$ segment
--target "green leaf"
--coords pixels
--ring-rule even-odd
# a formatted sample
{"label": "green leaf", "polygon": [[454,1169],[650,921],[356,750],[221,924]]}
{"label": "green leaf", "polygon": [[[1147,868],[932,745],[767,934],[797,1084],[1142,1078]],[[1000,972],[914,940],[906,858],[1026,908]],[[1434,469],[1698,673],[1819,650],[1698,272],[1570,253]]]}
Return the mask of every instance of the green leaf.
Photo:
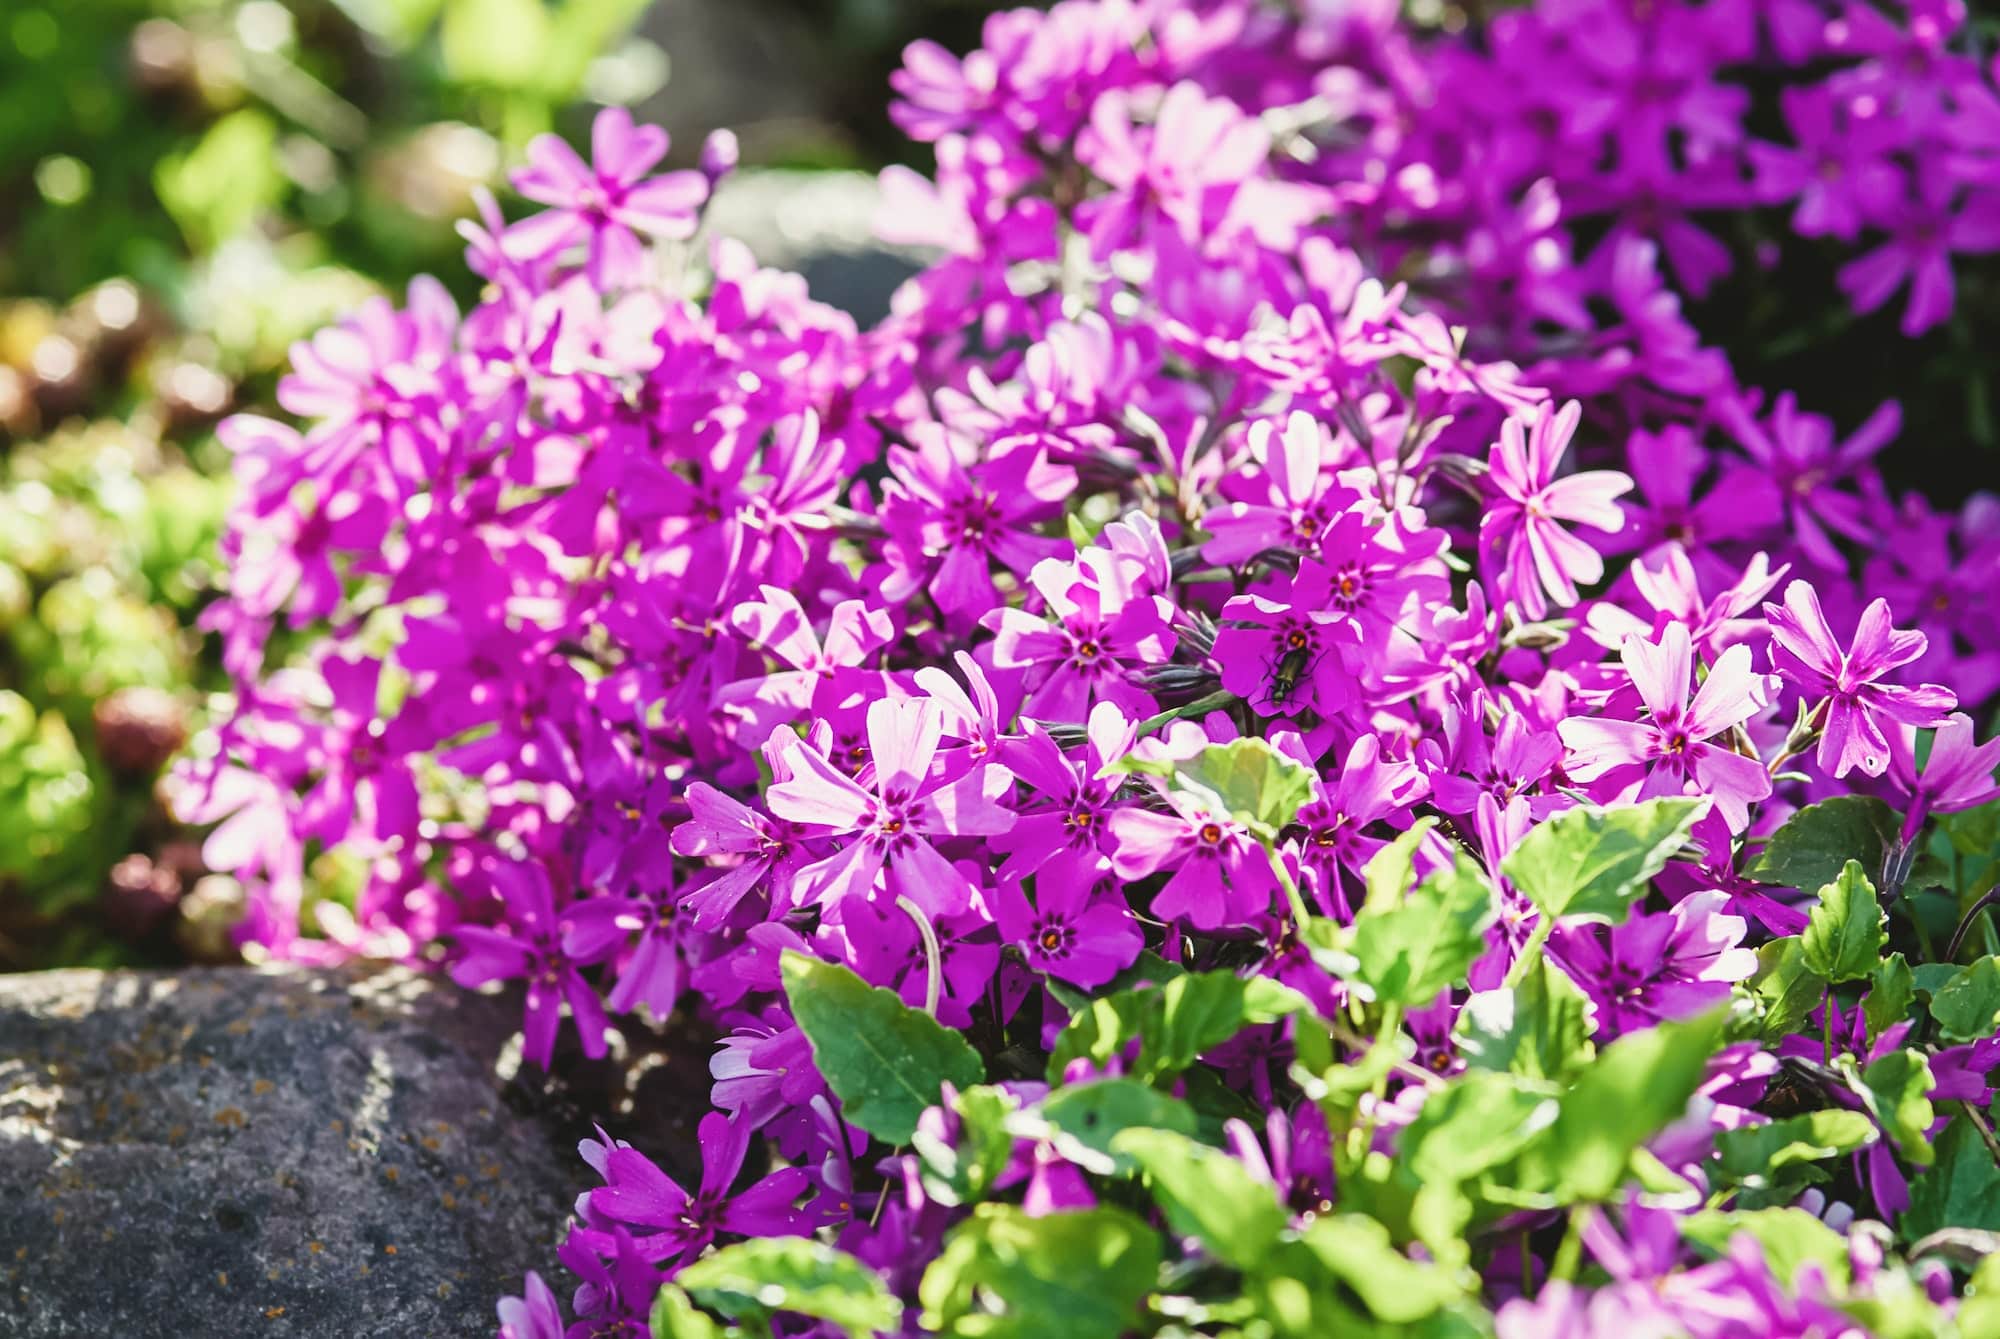
{"label": "green leaf", "polygon": [[1065,1140],[1110,1161],[1116,1137],[1127,1130],[1163,1131],[1193,1137],[1201,1124],[1190,1104],[1131,1078],[1112,1078],[1059,1087],[1041,1103],[1035,1114],[1059,1135],[1058,1152],[1070,1153]]}
{"label": "green leaf", "polygon": [[1835,1064],[1870,1113],[1911,1162],[1928,1166],[1934,1155],[1926,1134],[1936,1115],[1928,1096],[1934,1084],[1924,1054],[1912,1049],[1901,1049],[1884,1055],[1858,1071],[1852,1057],[1840,1056]]}
{"label": "green leaf", "polygon": [[942,1204],[953,1206],[980,1201],[1010,1165],[1017,1140],[1007,1123],[1020,1106],[1020,1099],[1006,1089],[991,1085],[978,1085],[961,1091],[952,1106],[959,1125],[954,1138],[939,1139],[920,1128],[910,1136],[910,1145],[922,1163],[925,1192]]}
{"label": "green leaf", "polygon": [[1716,1138],[1722,1174],[1736,1184],[1755,1186],[1769,1184],[1773,1174],[1787,1167],[1823,1160],[1873,1143],[1877,1137],[1875,1125],[1863,1112],[1830,1108],[1758,1126],[1721,1131]]}
{"label": "green leaf", "polygon": [[1819,901],[1800,940],[1806,968],[1831,983],[1867,979],[1875,971],[1887,942],[1885,917],[1873,886],[1859,861],[1848,861],[1835,880],[1820,888]]}
{"label": "green leaf", "polygon": [[832,1322],[853,1339],[871,1339],[879,1331],[896,1331],[902,1323],[902,1306],[876,1271],[850,1255],[807,1237],[760,1237],[725,1246],[685,1267],[675,1277],[675,1284],[715,1310],[737,1317],[760,1318],[776,1310]]}
{"label": "green leaf", "polygon": [[1563,1097],[1555,1125],[1525,1151],[1522,1160],[1532,1182],[1551,1186],[1561,1200],[1608,1200],[1625,1181],[1634,1151],[1682,1114],[1705,1073],[1708,1060],[1720,1042],[1727,1011],[1720,1010],[1683,1022],[1666,1022],[1619,1038],[1600,1050],[1596,1060]]}
{"label": "green leaf", "polygon": [[1847,1288],[1850,1268],[1847,1244],[1843,1236],[1803,1209],[1784,1207],[1729,1212],[1708,1210],[1689,1215],[1680,1222],[1683,1237],[1719,1257],[1727,1252],[1729,1243],[1738,1233],[1747,1233],[1755,1239],[1775,1279],[1788,1287],[1795,1283],[1800,1269],[1809,1263],[1820,1266],[1837,1295]]}
{"label": "green leaf", "polygon": [[1044,986],[1072,1013],[1086,1007],[1092,998],[1138,988],[1148,984],[1161,984],[1186,974],[1186,969],[1161,957],[1151,950],[1144,950],[1133,963],[1095,991],[1084,991],[1052,977],[1043,977]]}
{"label": "green leaf", "polygon": [[1484,930],[1493,918],[1493,895],[1482,872],[1469,860],[1460,860],[1433,875],[1407,897],[1387,906],[1366,906],[1356,918],[1347,946],[1355,961],[1354,978],[1369,988],[1375,1000],[1417,1007],[1430,1003],[1442,990],[1463,978],[1473,961],[1485,950]]}
{"label": "green leaf", "polygon": [[1915,997],[1914,979],[1910,966],[1902,953],[1896,952],[1882,960],[1871,975],[1869,990],[1863,1002],[1869,1037],[1871,1042],[1892,1026],[1904,1020]]}
{"label": "green leaf", "polygon": [[1176,1234],[1198,1238],[1213,1256],[1239,1269],[1253,1269],[1276,1244],[1289,1222],[1288,1210],[1277,1199],[1275,1188],[1257,1180],[1243,1164],[1222,1150],[1211,1148],[1168,1130],[1130,1129],[1112,1140],[1113,1152],[1132,1159],[1143,1172],[1149,1189]]}
{"label": "green leaf", "polygon": [[1762,1034],[1768,1041],[1796,1032],[1826,995],[1827,981],[1807,967],[1802,942],[1799,936],[1788,936],[1765,944],[1756,951],[1760,966],[1747,984],[1748,992],[1760,1005]]}
{"label": "green leaf", "polygon": [[2000,1255],[1992,1255],[1985,1258],[1973,1272],[1961,1301],[1956,1317],[1961,1335],[1983,1335],[2000,1334]]}
{"label": "green leaf", "polygon": [[2000,1231],[2000,1168],[1968,1118],[1954,1118],[1937,1141],[1935,1163],[1910,1181],[1910,1203],[1897,1224],[1905,1239],[1912,1242],[1947,1227]]}
{"label": "green leaf", "polygon": [[1141,1042],[1138,1058],[1125,1069],[1128,1075],[1151,1084],[1185,1071],[1201,1053],[1224,1043],[1246,1028],[1310,1010],[1303,997],[1269,978],[1240,978],[1225,970],[1185,975],[1160,985],[1114,994],[1092,1001],[1074,1016],[1058,1038],[1048,1067],[1049,1081],[1056,1084],[1070,1061],[1087,1056],[1102,1067],[1136,1038]]}
{"label": "green leaf", "polygon": [[221,243],[248,232],[262,213],[282,201],[287,183],[277,164],[278,125],[269,115],[251,106],[224,115],[207,129],[198,143],[186,153],[161,159],[154,172],[155,194],[198,253],[213,251]]}
{"label": "green leaf", "polygon": [[1219,807],[1267,841],[1275,839],[1280,829],[1294,821],[1300,808],[1311,799],[1315,775],[1312,769],[1259,738],[1239,738],[1223,744],[1210,744],[1193,758],[1179,765],[1174,785],[1213,798]]}
{"label": "green leaf", "polygon": [[1460,1012],[1454,1039],[1460,1054],[1476,1069],[1508,1071],[1525,1077],[1567,1081],[1590,1063],[1595,1051],[1590,1035],[1588,999],[1570,977],[1545,957],[1539,957],[1513,986],[1473,994]]}
{"label": "green leaf", "polygon": [[1695,822],[1707,811],[1707,800],[1666,798],[1609,809],[1586,805],[1564,812],[1531,830],[1502,863],[1507,878],[1547,916],[1615,924],[1624,919],[1632,904],[1646,893],[1651,880],[1686,841]]}
{"label": "green leaf", "polygon": [[982,1082],[985,1068],[977,1052],[958,1034],[916,1009],[908,1008],[892,991],[871,987],[848,968],[787,949],[780,964],[787,996],[796,1020],[811,1044],[816,1064],[841,1104],[844,1118],[891,1144],[907,1143],[924,1109],[939,1102],[944,1082],[962,1090]]}
{"label": "green leaf", "polygon": [[919,1289],[925,1332],[979,1339],[1106,1339],[1139,1328],[1141,1302],[1157,1284],[1161,1257],[1160,1234],[1133,1216],[1113,1208],[1030,1217],[1014,1205],[982,1204],[952,1231],[939,1255],[926,1270]]}
{"label": "green leaf", "polygon": [[[1395,1326],[1413,1325],[1464,1299],[1465,1291],[1446,1270],[1409,1259],[1394,1247],[1387,1229],[1372,1219],[1351,1213],[1318,1217],[1300,1233],[1299,1245],[1271,1263],[1309,1281],[1312,1274],[1291,1264],[1301,1256],[1356,1295],[1376,1319]],[[1352,1331],[1319,1331],[1326,1334]]]}
{"label": "green leaf", "polygon": [[1946,1040],[1964,1042],[1981,1040],[1994,1036],[2000,1029],[2000,958],[1988,956],[1960,970],[1932,996],[1930,1010]]}
{"label": "green leaf", "polygon": [[1409,1169],[1423,1183],[1463,1183],[1510,1160],[1557,1119],[1561,1107],[1554,1092],[1545,1084],[1531,1083],[1516,1076],[1484,1071],[1472,1071],[1430,1094],[1417,1115],[1399,1136],[1397,1148]]}
{"label": "green leaf", "polygon": [[650,1315],[650,1328],[652,1339],[729,1339],[738,1333],[733,1327],[727,1332],[710,1317],[698,1309],[684,1291],[673,1283],[664,1283],[656,1296]]}
{"label": "green leaf", "polygon": [[1848,862],[1858,860],[1867,872],[1881,869],[1885,850],[1896,840],[1898,825],[1895,813],[1880,798],[1843,795],[1800,810],[1776,831],[1744,873],[1762,883],[1810,890],[1835,882]]}
{"label": "green leaf", "polygon": [[1436,817],[1426,816],[1419,819],[1408,829],[1375,853],[1363,868],[1366,891],[1363,910],[1384,909],[1395,906],[1403,900],[1412,887],[1414,853],[1424,836],[1437,822]]}
{"label": "green leaf", "polygon": [[541,64],[551,44],[549,14],[541,0],[450,0],[439,32],[444,72],[451,82],[522,90],[538,87],[545,75]]}

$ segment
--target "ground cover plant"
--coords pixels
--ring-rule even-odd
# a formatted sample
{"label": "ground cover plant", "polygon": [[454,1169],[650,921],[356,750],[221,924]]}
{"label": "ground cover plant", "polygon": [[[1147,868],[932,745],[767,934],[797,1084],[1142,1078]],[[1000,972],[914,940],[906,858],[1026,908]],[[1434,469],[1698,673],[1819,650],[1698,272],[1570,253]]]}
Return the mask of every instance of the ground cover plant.
{"label": "ground cover plant", "polygon": [[[730,140],[664,173],[665,136],[614,109],[599,116],[586,153],[538,139],[515,185],[536,212],[466,228],[475,307],[427,279],[299,345],[277,400],[297,420],[226,423],[242,492],[227,528],[231,594],[211,609],[238,709],[179,774],[179,808],[250,890],[247,940],[308,962],[361,952],[443,964],[465,986],[524,981],[526,1058],[605,1053],[613,1021],[696,1012],[719,1030],[699,1184],[681,1185],[610,1129],[584,1144],[562,1288],[537,1275],[498,1307],[502,1335],[1830,1335],[1984,1335],[2000,1324],[2000,1150],[1991,1121],[2000,981],[1996,930],[2000,499],[1978,492],[1946,512],[1883,481],[1900,406],[1829,418],[1806,386],[1754,385],[1685,313],[1803,248],[1831,258],[1843,304],[1894,311],[1910,338],[1949,325],[2000,243],[2000,97],[1964,6],[1565,0],[1410,22],[1394,7],[1074,0],[993,17],[976,52],[910,47],[892,113],[938,168],[884,173],[884,232],[943,252],[867,331],[699,225]],[[309,892],[305,868],[332,852],[349,876]]]}

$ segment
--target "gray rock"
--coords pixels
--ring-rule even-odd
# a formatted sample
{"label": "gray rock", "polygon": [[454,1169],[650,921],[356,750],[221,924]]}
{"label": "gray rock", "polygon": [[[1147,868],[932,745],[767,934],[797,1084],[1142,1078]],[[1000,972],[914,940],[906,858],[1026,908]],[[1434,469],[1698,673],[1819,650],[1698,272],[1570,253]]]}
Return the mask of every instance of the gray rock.
{"label": "gray rock", "polygon": [[374,966],[326,973],[237,969],[108,973],[78,970],[0,977],[0,1336],[33,1339],[105,1334],[127,1339],[254,1336],[342,1339],[492,1334],[494,1302],[534,1267],[560,1289],[553,1250],[568,1207],[590,1177],[574,1155],[575,1116],[532,1075],[501,1079],[495,1065],[519,1019],[511,999],[476,996],[402,969]]}

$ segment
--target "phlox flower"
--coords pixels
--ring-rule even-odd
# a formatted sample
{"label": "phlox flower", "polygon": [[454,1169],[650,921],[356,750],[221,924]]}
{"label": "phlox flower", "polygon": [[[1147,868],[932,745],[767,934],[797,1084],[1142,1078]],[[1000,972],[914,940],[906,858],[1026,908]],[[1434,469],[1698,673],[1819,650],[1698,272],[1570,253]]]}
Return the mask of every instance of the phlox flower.
{"label": "phlox flower", "polygon": [[[628,1146],[614,1146],[605,1153],[602,1173],[607,1183],[585,1197],[591,1219],[646,1231],[635,1238],[638,1252],[645,1260],[681,1262],[694,1258],[721,1233],[748,1236],[803,1235],[812,1223],[794,1206],[809,1187],[809,1173],[795,1167],[773,1171],[742,1191],[732,1191],[746,1160],[751,1133],[747,1123],[713,1112],[701,1120],[697,1136],[704,1168],[698,1188],[691,1194],[643,1154]],[[609,1242],[613,1234],[608,1226],[576,1229]]]}
{"label": "phlox flower", "polygon": [[1631,478],[1619,471],[1591,471],[1558,479],[1555,475],[1581,416],[1581,405],[1572,401],[1558,411],[1544,404],[1528,422],[1519,416],[1509,417],[1490,456],[1490,484],[1497,495],[1481,519],[1479,541],[1482,563],[1498,595],[1517,604],[1529,619],[1545,618],[1552,600],[1561,608],[1577,603],[1579,584],[1593,584],[1604,576],[1604,563],[1597,551],[1562,526],[1564,521],[1609,532],[1620,529],[1625,520],[1614,499],[1632,488]]}

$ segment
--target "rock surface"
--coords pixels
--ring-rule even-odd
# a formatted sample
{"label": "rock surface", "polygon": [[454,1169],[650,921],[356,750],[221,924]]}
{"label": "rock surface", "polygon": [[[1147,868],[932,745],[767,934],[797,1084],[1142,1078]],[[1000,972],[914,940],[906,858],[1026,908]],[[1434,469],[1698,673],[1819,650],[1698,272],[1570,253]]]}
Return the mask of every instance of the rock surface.
{"label": "rock surface", "polygon": [[105,1334],[127,1339],[239,1336],[305,1339],[491,1335],[494,1302],[534,1267],[556,1283],[554,1247],[567,1207],[590,1177],[573,1153],[577,1118],[531,1074],[503,1080],[495,1068],[519,1017],[512,1001],[474,996],[402,969],[375,966],[336,971],[54,972],[0,977],[0,1336],[33,1339]]}

